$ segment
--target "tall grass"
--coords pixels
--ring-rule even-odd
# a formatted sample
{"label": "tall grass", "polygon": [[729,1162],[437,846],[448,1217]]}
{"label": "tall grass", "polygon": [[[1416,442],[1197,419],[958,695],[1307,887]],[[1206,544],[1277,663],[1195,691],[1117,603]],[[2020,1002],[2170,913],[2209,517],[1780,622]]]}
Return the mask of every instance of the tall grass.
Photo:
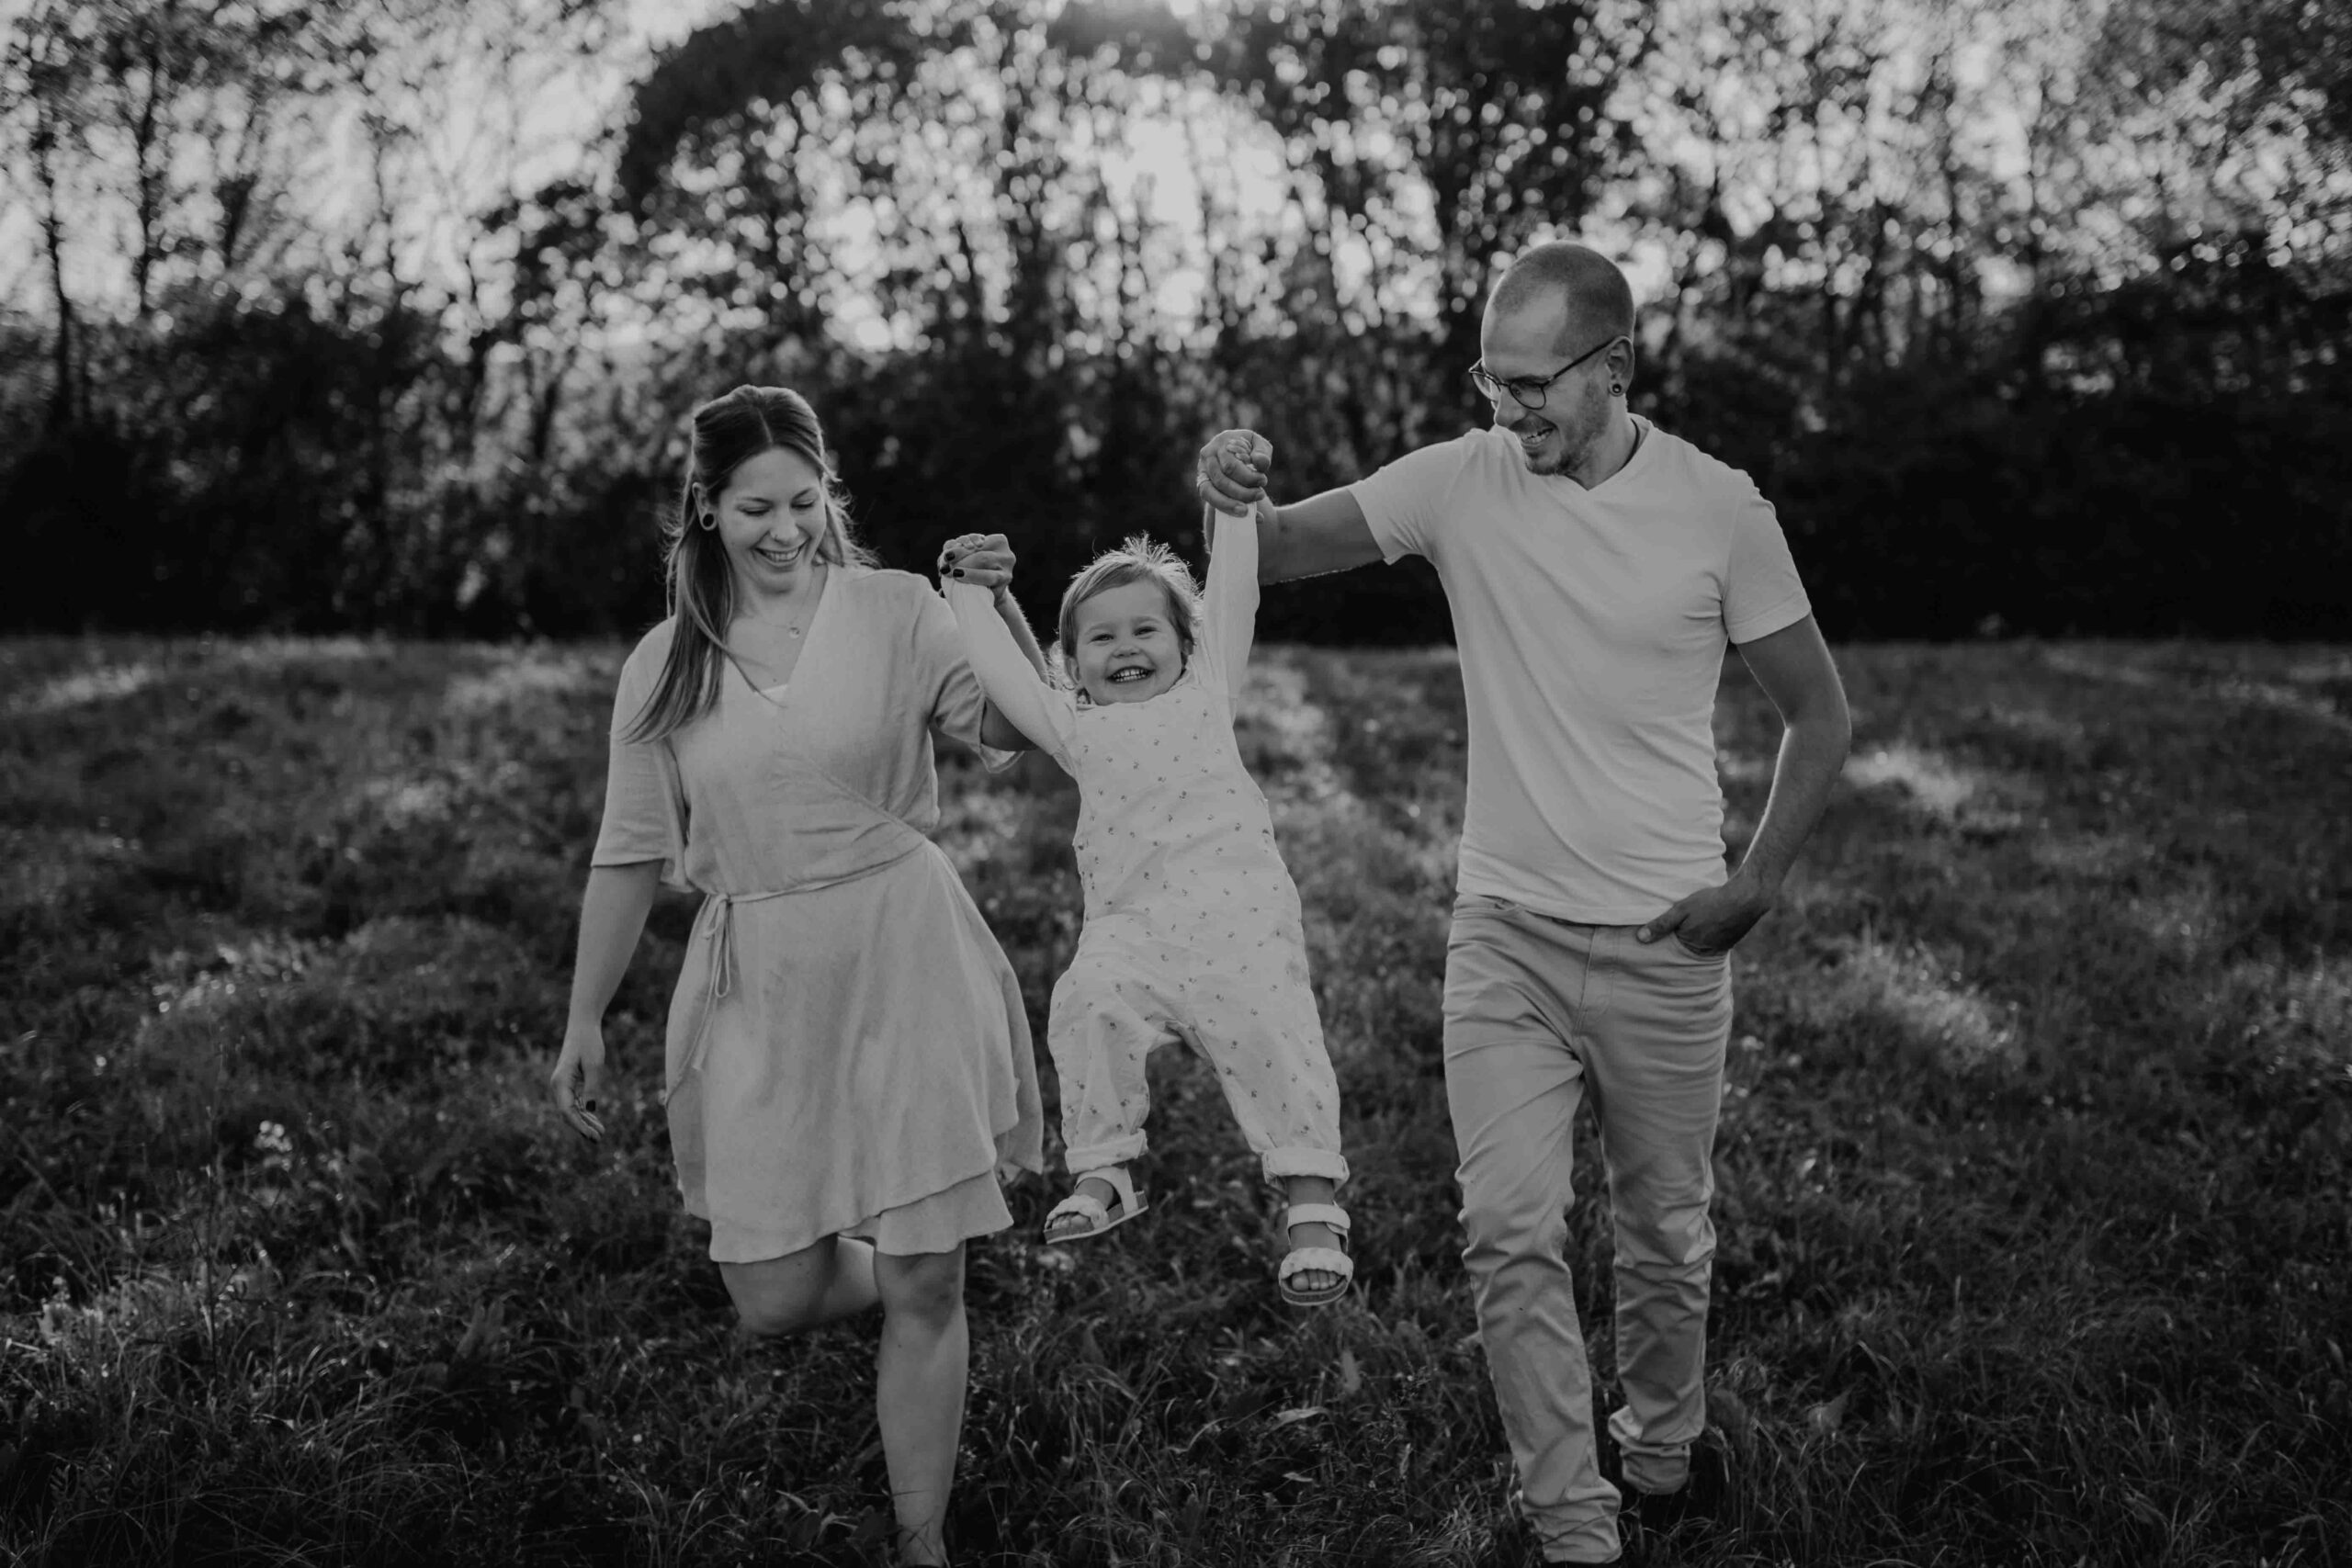
{"label": "tall grass", "polygon": [[[0,644],[0,1556],[37,1563],[881,1562],[888,1521],[871,1402],[872,1322],[769,1347],[738,1338],[695,1229],[676,1212],[655,1095],[660,1025],[692,906],[665,899],[610,1021],[623,1077],[604,1151],[578,1147],[544,1111],[617,650],[130,640]],[[1743,945],[1720,1174],[1709,1436],[1729,1481],[1713,1513],[1636,1540],[1632,1560],[1699,1563],[2320,1564],[2352,1559],[2352,655],[2317,649],[2009,645],[1846,649],[1857,755],[1781,911]],[[1342,1309],[1299,1316],[1274,1296],[1272,1215],[1206,1070],[1174,1052],[1154,1060],[1150,1217],[1083,1254],[1035,1245],[1050,1186],[1016,1190],[1017,1229],[972,1249],[973,1389],[952,1535],[966,1556],[1000,1564],[1467,1564],[1516,1561],[1504,1453],[1460,1271],[1436,1008],[1461,789],[1461,691],[1450,655],[1272,651],[1254,671],[1240,731],[1306,902],[1316,980],[1345,1097],[1361,1290]],[[1077,930],[1069,787],[1040,762],[995,779],[950,758],[942,835],[1041,1010]],[[1753,828],[1777,732],[1735,661],[1717,714],[1735,844]],[[1602,1400],[1613,1399],[1600,1173],[1586,1136],[1571,1235]]]}

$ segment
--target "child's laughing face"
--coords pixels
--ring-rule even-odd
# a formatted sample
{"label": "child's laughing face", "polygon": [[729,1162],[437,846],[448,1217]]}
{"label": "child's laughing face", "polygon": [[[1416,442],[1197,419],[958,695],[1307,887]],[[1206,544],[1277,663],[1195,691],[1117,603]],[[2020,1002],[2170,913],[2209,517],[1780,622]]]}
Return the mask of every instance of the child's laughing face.
{"label": "child's laughing face", "polygon": [[1182,671],[1182,652],[1166,590],[1152,581],[1135,581],[1104,590],[1075,607],[1073,656],[1079,682],[1093,704],[1143,702],[1170,689]]}

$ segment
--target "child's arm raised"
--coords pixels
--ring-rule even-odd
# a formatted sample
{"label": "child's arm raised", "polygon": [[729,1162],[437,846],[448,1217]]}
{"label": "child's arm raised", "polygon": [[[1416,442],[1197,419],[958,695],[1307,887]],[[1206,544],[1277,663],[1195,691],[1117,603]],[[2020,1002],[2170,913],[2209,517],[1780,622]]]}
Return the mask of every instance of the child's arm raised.
{"label": "child's arm raised", "polygon": [[1037,746],[1069,769],[1069,740],[1075,705],[1065,696],[1048,688],[1030,663],[997,610],[990,589],[972,583],[950,580],[944,588],[958,625],[967,660],[991,706]]}
{"label": "child's arm raised", "polygon": [[1211,552],[1204,599],[1204,639],[1211,662],[1224,683],[1228,700],[1237,700],[1244,682],[1260,599],[1258,516],[1237,517],[1212,507],[1204,507],[1204,525],[1210,536]]}
{"label": "child's arm raised", "polygon": [[1018,604],[1009,591],[1014,558],[1005,535],[963,535],[944,546],[938,563],[942,582],[954,579],[972,580],[993,590],[995,605],[1031,668],[1050,682],[1046,660]]}

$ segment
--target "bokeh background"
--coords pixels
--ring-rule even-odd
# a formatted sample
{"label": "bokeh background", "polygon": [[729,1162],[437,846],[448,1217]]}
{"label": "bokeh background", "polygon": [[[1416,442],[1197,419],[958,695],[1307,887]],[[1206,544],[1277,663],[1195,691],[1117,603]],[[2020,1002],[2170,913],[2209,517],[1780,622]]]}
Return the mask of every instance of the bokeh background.
{"label": "bokeh background", "polygon": [[[770,0],[738,7],[699,0],[11,0],[0,77],[0,516],[22,566],[0,576],[0,627],[571,636],[631,633],[661,615],[654,527],[675,498],[686,409],[741,380],[795,385],[826,416],[868,538],[890,564],[922,568],[945,535],[985,526],[1017,536],[1033,611],[1090,551],[1141,527],[1198,551],[1189,464],[1208,432],[1248,421],[1277,442],[1283,493],[1306,494],[1485,419],[1464,376],[1494,261],[1538,237],[1580,235],[1623,257],[1645,309],[1635,407],[1751,472],[1781,507],[1826,630],[1838,639],[2045,634],[2340,638],[2352,629],[2352,11],[2311,0]],[[1449,632],[1432,580],[1400,569],[1272,594],[1265,633],[1295,641],[1431,643]]]}

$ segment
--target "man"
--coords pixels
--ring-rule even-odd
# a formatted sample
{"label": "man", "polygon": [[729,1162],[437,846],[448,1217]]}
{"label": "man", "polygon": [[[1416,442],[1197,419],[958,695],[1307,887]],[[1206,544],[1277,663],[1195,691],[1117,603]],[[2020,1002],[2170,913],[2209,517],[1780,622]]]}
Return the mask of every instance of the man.
{"label": "man", "polygon": [[[1456,626],[1468,715],[1468,789],[1443,997],[1444,1066],[1479,1326],[1519,1478],[1518,1499],[1548,1562],[1607,1562],[1620,1556],[1619,1492],[1601,1476],[1591,1426],[1589,1376],[1566,1258],[1572,1117],[1591,1094],[1615,1219],[1616,1348],[1623,1402],[1608,1422],[1631,1490],[1661,1500],[1684,1490],[1705,1419],[1702,1367],[1713,1235],[1711,1154],[1732,1010],[1728,952],[1769,909],[1838,775],[1851,732],[1842,689],[1772,510],[1747,477],[1626,410],[1635,363],[1632,293],[1617,266],[1588,246],[1535,246],[1502,274],[1485,310],[1474,380],[1494,407],[1494,426],[1412,452],[1358,482],[1272,512],[1261,525],[1261,580],[1272,582],[1419,554],[1437,568]],[[1736,646],[1786,726],[1766,812],[1737,870],[1725,878],[1711,716],[1725,643]],[[1202,449],[1201,496],[1231,513],[1261,502],[1272,450],[1251,432],[1224,432]]]}

